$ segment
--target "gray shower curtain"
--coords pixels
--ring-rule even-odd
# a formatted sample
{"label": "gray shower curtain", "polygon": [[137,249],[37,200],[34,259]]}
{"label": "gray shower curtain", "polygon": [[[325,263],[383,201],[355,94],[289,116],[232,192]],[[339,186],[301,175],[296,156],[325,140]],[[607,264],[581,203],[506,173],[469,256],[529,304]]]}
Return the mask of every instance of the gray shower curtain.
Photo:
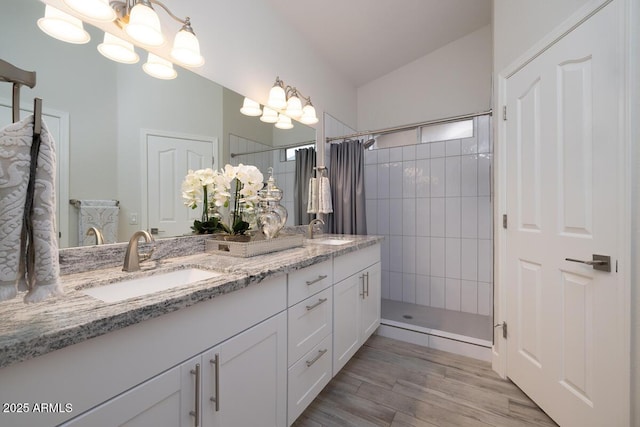
{"label": "gray shower curtain", "polygon": [[329,214],[328,227],[329,232],[339,234],[367,234],[365,209],[364,154],[364,148],[361,141],[346,141],[339,144],[333,144],[330,148],[330,183],[334,214]]}
{"label": "gray shower curtain", "polygon": [[307,225],[314,218],[314,214],[308,214],[307,209],[309,186],[309,179],[314,176],[314,169],[316,162],[316,150],[312,147],[309,148],[299,149],[295,151],[295,165],[294,188],[294,225]]}

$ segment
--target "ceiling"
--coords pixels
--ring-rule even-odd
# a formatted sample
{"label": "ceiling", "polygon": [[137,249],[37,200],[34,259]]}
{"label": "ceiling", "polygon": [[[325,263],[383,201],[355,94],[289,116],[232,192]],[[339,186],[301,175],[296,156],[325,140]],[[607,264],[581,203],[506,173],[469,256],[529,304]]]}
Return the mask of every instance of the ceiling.
{"label": "ceiling", "polygon": [[491,0],[324,0],[320,1],[302,0],[267,0],[308,42],[327,62],[331,64],[353,84],[358,87],[378,78],[484,26],[491,23]]}

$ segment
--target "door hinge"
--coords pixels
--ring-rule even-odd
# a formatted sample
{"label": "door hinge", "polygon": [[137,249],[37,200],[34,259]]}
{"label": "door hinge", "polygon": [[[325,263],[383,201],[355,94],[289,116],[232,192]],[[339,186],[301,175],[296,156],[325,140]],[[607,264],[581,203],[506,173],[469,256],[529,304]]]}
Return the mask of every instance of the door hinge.
{"label": "door hinge", "polygon": [[502,335],[504,339],[507,339],[507,325],[506,321],[501,322],[503,323],[499,323],[495,325],[494,324],[494,328],[501,327],[502,329]]}
{"label": "door hinge", "polygon": [[508,223],[507,214],[503,214],[502,221],[502,225],[504,229],[507,229]]}
{"label": "door hinge", "polygon": [[503,107],[503,121],[506,121],[507,119],[507,107],[505,104]]}

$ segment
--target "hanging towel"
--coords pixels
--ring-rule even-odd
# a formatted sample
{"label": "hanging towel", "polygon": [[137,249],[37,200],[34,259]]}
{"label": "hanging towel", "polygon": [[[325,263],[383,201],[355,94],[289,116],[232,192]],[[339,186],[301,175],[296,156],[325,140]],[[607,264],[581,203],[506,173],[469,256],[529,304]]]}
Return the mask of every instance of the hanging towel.
{"label": "hanging towel", "polygon": [[[43,121],[42,126],[33,198],[33,212],[31,216],[31,224],[26,224],[24,218],[31,160],[30,149],[34,140],[33,129],[33,115],[0,130],[0,301],[10,299],[16,296],[18,291],[28,291],[24,298],[25,303],[39,302],[50,296],[63,293],[59,276],[58,247],[55,214],[56,205],[55,194],[55,143]],[[33,239],[30,243],[30,249],[22,237],[25,226],[30,226]],[[27,250],[33,255],[27,257]]]}
{"label": "hanging towel", "polygon": [[318,203],[318,213],[328,214],[333,212],[330,185],[328,177],[322,177],[319,182],[318,195],[319,202]]}
{"label": "hanging towel", "polygon": [[113,243],[117,242],[117,236],[119,208],[117,200],[85,200],[79,200],[78,242],[82,246],[95,245],[96,239],[94,235],[87,236],[87,232],[92,226],[100,231],[104,238],[104,243]]}
{"label": "hanging towel", "polygon": [[311,177],[309,183],[309,189],[308,198],[307,213],[315,214],[318,213],[318,179]]}

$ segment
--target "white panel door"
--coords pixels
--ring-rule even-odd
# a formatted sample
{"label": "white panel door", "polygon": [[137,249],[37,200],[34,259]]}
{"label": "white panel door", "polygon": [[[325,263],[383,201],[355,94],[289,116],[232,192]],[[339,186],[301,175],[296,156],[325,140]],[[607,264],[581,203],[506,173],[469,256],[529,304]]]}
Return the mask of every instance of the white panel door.
{"label": "white panel door", "polygon": [[181,184],[189,169],[215,168],[214,155],[217,151],[217,142],[212,140],[203,140],[187,137],[147,134],[146,139],[147,177],[147,223],[149,230],[157,229],[156,237],[174,236],[190,234],[194,219],[200,219],[202,211],[200,206],[194,210],[185,206],[182,199]]}
{"label": "white panel door", "polygon": [[[507,80],[507,211],[509,221],[506,252],[508,325],[507,356],[507,375],[562,426],[623,426],[628,418],[628,382],[629,366],[625,366],[624,283],[617,271],[617,261],[621,244],[620,205],[622,135],[620,131],[622,67],[619,39],[620,2],[615,0]],[[567,261],[566,258],[590,261],[594,253],[611,256],[612,272],[597,271],[590,265]]]}

